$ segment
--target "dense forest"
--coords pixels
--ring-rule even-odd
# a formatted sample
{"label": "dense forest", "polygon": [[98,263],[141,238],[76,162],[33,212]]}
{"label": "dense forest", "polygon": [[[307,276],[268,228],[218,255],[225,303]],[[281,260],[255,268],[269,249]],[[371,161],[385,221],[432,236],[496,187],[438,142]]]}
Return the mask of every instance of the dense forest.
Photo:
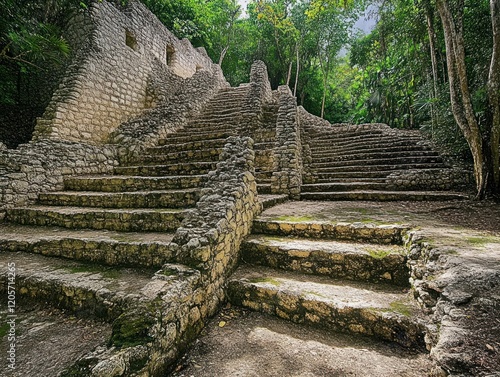
{"label": "dense forest", "polygon": [[[226,77],[232,85],[247,82],[251,63],[258,58],[267,64],[272,87],[287,84],[302,105],[309,111],[330,121],[355,123],[382,122],[401,129],[421,129],[449,153],[474,163],[478,193],[481,198],[487,191],[499,193],[500,83],[500,0],[250,0],[247,9],[242,9],[237,0],[141,0],[178,38],[187,38],[196,46],[204,46],[214,62],[221,64]],[[53,69],[70,53],[68,44],[62,36],[65,23],[73,12],[85,11],[88,1],[64,0],[0,0],[3,11],[0,15],[0,105],[22,102],[21,78],[44,69]],[[369,34],[364,34],[353,27],[369,6],[376,25]]]}

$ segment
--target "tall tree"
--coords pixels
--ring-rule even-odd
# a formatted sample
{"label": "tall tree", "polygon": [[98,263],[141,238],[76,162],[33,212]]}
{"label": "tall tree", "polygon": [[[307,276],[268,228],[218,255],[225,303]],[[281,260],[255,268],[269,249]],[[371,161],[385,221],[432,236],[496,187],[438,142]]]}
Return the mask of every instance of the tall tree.
{"label": "tall tree", "polygon": [[492,51],[490,69],[487,83],[489,102],[492,121],[487,125],[486,130],[482,132],[474,107],[469,81],[466,60],[464,36],[464,20],[465,0],[436,0],[437,7],[443,26],[446,49],[447,65],[450,90],[451,107],[456,121],[469,145],[473,158],[477,192],[478,198],[483,198],[488,190],[497,196],[499,192],[499,145],[500,123],[499,91],[500,85],[499,62],[500,42],[499,29],[500,23],[499,0],[490,0],[491,21],[493,33]]}

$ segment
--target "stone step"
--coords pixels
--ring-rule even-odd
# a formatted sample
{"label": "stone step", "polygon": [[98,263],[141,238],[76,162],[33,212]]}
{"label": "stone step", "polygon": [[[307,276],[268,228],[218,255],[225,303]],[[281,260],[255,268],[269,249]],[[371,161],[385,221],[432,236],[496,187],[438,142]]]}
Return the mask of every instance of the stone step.
{"label": "stone step", "polygon": [[409,295],[398,288],[377,284],[358,283],[342,281],[333,281],[328,277],[305,275],[260,267],[245,266],[240,267],[230,279],[228,286],[228,296],[231,303],[282,318],[294,322],[323,328],[333,331],[354,333],[394,342],[406,347],[425,350],[424,336],[426,327],[418,320],[419,309]]}
{"label": "stone step", "polygon": [[378,164],[356,165],[345,165],[317,167],[312,168],[312,172],[318,174],[344,172],[359,172],[360,168],[367,172],[383,172],[400,170],[417,169],[430,169],[447,168],[443,163],[438,162],[430,163],[432,162],[422,163],[407,163],[391,164],[389,160],[388,164],[376,165]]}
{"label": "stone step", "polygon": [[69,177],[64,179],[64,186],[66,190],[81,191],[119,192],[150,190],[187,189],[192,188],[200,188],[206,180],[206,175],[171,176],[167,177],[156,177],[126,176],[121,175],[119,176],[79,176]]}
{"label": "stone step", "polygon": [[271,184],[269,183],[262,183],[258,182],[257,186],[257,190],[259,194],[271,194]]}
{"label": "stone step", "polygon": [[237,135],[237,131],[225,132],[209,132],[197,133],[193,135],[186,135],[183,131],[179,131],[179,132],[169,135],[164,139],[160,139],[158,142],[159,145],[166,145],[186,143],[201,141],[219,139],[225,139],[231,136]]}
{"label": "stone step", "polygon": [[39,193],[38,203],[42,205],[59,206],[93,207],[106,208],[184,208],[194,206],[200,197],[200,189],[192,189],[172,190],[144,191],[128,192],[105,192],[71,191],[43,193]]}
{"label": "stone step", "polygon": [[275,142],[273,141],[269,142],[259,142],[254,144],[254,150],[269,150],[274,149],[275,145]]}
{"label": "stone step", "polygon": [[188,121],[188,125],[184,129],[183,134],[192,135],[192,134],[214,132],[233,132],[237,129],[238,119],[234,116],[229,116],[225,117],[204,117],[194,118]]}
{"label": "stone step", "polygon": [[196,162],[219,161],[219,156],[222,151],[222,148],[214,148],[212,149],[188,150],[162,154],[157,151],[153,154],[145,154],[137,157],[133,159],[133,163],[139,164],[144,163],[144,164],[159,163],[186,162]]}
{"label": "stone step", "polygon": [[224,104],[220,103],[216,104],[212,103],[201,111],[195,118],[216,118],[220,117],[225,118],[230,117],[235,118],[241,115],[241,104],[235,105]]}
{"label": "stone step", "polygon": [[303,184],[301,187],[301,192],[305,193],[308,192],[318,192],[341,191],[348,191],[371,190],[381,190],[389,188],[387,187],[395,186],[384,182],[365,182],[359,181],[347,182],[342,181],[342,182],[315,183],[313,184]]}
{"label": "stone step", "polygon": [[39,206],[31,206],[26,208],[11,208],[6,211],[6,220],[15,223],[23,225],[52,226],[56,226],[73,229],[84,229],[107,230],[127,232],[166,232],[175,231],[180,225],[182,220],[185,216],[185,210],[177,209],[105,209],[81,207],[61,207]]}
{"label": "stone step", "polygon": [[420,135],[405,135],[392,132],[383,131],[379,130],[373,131],[368,131],[355,132],[326,133],[325,134],[315,135],[312,139],[323,142],[327,141],[331,141],[335,144],[340,143],[355,142],[361,140],[378,140],[391,139],[408,140],[421,141],[425,139]]}
{"label": "stone step", "polygon": [[354,155],[359,154],[365,153],[388,152],[430,151],[433,149],[429,146],[411,144],[405,145],[399,145],[392,143],[387,143],[387,145],[380,146],[376,144],[371,143],[364,146],[360,146],[354,145],[348,147],[342,148],[336,148],[332,145],[331,147],[326,146],[322,148],[319,148],[315,146],[311,146],[311,155],[314,157],[318,156],[318,157],[334,155],[343,155],[347,153]]}
{"label": "stone step", "polygon": [[348,178],[357,179],[361,178],[368,179],[384,179],[391,174],[403,170],[393,169],[395,170],[364,171],[354,170],[350,171],[330,172],[312,172],[314,179],[318,182],[332,182],[336,180],[342,180]]}
{"label": "stone step", "polygon": [[[0,253],[0,268],[5,271],[8,263],[16,263],[16,301],[25,302],[38,302],[50,305],[59,309],[67,310],[80,316],[99,318],[109,322],[113,322],[113,332],[120,329],[123,320],[140,320],[141,308],[143,313],[153,313],[161,308],[163,296],[173,289],[187,289],[189,284],[194,284],[179,275],[185,274],[175,274],[174,269],[168,279],[163,279],[160,275],[149,269],[144,270],[103,266],[19,252],[13,253]],[[145,341],[149,338],[148,334],[128,334],[122,333],[121,336]],[[7,274],[3,274],[0,278],[0,291],[5,292],[7,287]],[[136,311],[139,317],[119,319],[123,313]],[[152,319],[143,318],[145,324]],[[118,341],[117,337],[113,336],[111,341]],[[196,271],[191,274],[196,277]]]}
{"label": "stone step", "polygon": [[266,209],[285,202],[289,200],[288,195],[280,194],[260,194],[259,192],[258,198],[260,203],[262,203],[264,211]]}
{"label": "stone step", "polygon": [[314,168],[336,167],[341,166],[362,166],[364,167],[368,165],[396,165],[425,164],[442,163],[443,159],[439,156],[419,156],[397,157],[375,158],[367,158],[363,155],[361,156],[353,156],[353,158],[345,161],[341,160],[324,162],[314,161],[309,165]]}
{"label": "stone step", "polygon": [[409,286],[409,276],[404,249],[400,246],[372,244],[359,244],[333,241],[253,235],[247,238],[241,246],[242,259],[247,263],[303,273],[328,276],[332,278],[372,282],[384,282],[402,286]]}
{"label": "stone step", "polygon": [[125,166],[115,167],[115,174],[133,176],[168,176],[191,175],[203,175],[216,168],[217,162],[195,162],[191,163],[180,163],[176,164],[154,165]]}
{"label": "stone step", "polygon": [[417,145],[424,141],[420,138],[404,138],[392,136],[381,136],[377,137],[364,137],[347,139],[342,141],[333,139],[322,139],[320,140],[314,139],[309,142],[311,148],[329,148],[341,150],[354,147],[357,148],[363,148],[369,145],[376,146],[376,147],[387,146]]}
{"label": "stone step", "polygon": [[174,233],[159,233],[117,232],[101,230],[69,230],[64,228],[50,227],[22,226],[0,222],[0,251],[5,252],[23,252],[95,263],[102,265],[113,266],[119,265],[123,266],[159,268],[173,259],[173,251],[170,245]]}
{"label": "stone step", "polygon": [[464,200],[468,198],[466,194],[460,193],[442,191],[385,191],[355,190],[357,191],[335,192],[305,192],[301,193],[301,200],[336,201],[354,200],[373,201],[439,201]]}
{"label": "stone step", "polygon": [[382,161],[390,159],[403,160],[424,157],[432,158],[438,160],[442,160],[439,154],[433,151],[401,151],[397,152],[377,152],[373,153],[369,152],[359,152],[355,154],[345,154],[317,155],[312,155],[312,160],[313,164],[318,163],[338,162],[351,163],[351,161],[360,160],[382,160]]}
{"label": "stone step", "polygon": [[184,143],[165,143],[161,146],[148,148],[145,153],[150,154],[163,154],[167,153],[180,152],[189,150],[210,149],[215,148],[213,149],[222,148],[226,143],[227,138],[223,138],[219,139],[203,140]]}
{"label": "stone step", "polygon": [[[345,177],[329,179],[319,179],[313,176],[303,176],[303,191],[312,191],[310,190],[305,190],[304,187],[306,185],[333,184],[364,183],[372,183],[377,184],[386,183],[387,179],[385,178],[355,177],[351,177],[347,175]],[[329,191],[327,190],[319,190],[322,191]]]}
{"label": "stone step", "polygon": [[410,228],[408,225],[395,224],[379,225],[371,223],[357,223],[320,221],[300,218],[291,218],[257,218],[253,223],[253,234],[259,234],[283,237],[297,237],[302,238],[362,242],[378,244],[387,244],[402,245],[404,236]]}
{"label": "stone step", "polygon": [[376,129],[355,129],[347,130],[333,129],[328,130],[324,130],[323,132],[315,133],[311,133],[309,137],[320,140],[325,139],[340,139],[357,137],[372,136],[377,136],[386,134],[384,130]]}

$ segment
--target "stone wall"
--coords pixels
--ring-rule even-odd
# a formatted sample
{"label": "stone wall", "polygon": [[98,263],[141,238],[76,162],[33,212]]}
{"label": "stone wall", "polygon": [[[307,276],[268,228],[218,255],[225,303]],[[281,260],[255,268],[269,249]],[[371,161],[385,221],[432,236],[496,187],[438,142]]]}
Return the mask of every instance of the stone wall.
{"label": "stone wall", "polygon": [[137,154],[145,147],[157,145],[159,139],[165,138],[169,134],[186,127],[188,118],[193,116],[222,88],[229,86],[223,75],[219,65],[213,65],[207,69],[199,70],[191,77],[185,79],[175,74],[166,66],[157,61],[153,63],[154,73],[150,77],[148,87],[148,96],[154,105],[151,109],[146,110],[139,116],[120,125],[110,136],[110,142],[121,145],[122,160],[125,160]]}
{"label": "stone wall", "polygon": [[109,173],[118,163],[115,157],[116,153],[115,146],[105,146],[101,147],[71,142],[42,141],[34,144],[24,144],[15,150],[10,150],[0,143],[0,217],[2,217],[2,211],[9,207],[24,205],[36,199],[41,191],[51,191],[63,188],[63,176],[68,175],[95,174],[100,173]]}
{"label": "stone wall", "polygon": [[155,62],[159,62],[181,78],[192,77],[199,69],[212,69],[212,63],[203,49],[194,49],[188,40],[179,40],[161,24],[159,20],[137,0],[131,0],[126,7],[117,6],[107,1],[94,1],[86,13],[78,16],[75,22],[79,26],[72,35],[73,39],[85,38],[86,42],[80,43],[82,47],[76,52],[63,80],[56,91],[43,117],[38,121],[34,135],[35,140],[46,138],[70,141],[83,141],[96,144],[106,142],[110,134],[122,123],[141,113],[145,109],[151,106],[152,100],[148,95],[148,82],[155,66]]}
{"label": "stone wall", "polygon": [[300,125],[296,101],[287,85],[278,87],[279,99],[279,106],[276,130],[274,171],[272,176],[271,189],[273,193],[287,194],[294,199],[299,199],[302,182],[302,151]]}

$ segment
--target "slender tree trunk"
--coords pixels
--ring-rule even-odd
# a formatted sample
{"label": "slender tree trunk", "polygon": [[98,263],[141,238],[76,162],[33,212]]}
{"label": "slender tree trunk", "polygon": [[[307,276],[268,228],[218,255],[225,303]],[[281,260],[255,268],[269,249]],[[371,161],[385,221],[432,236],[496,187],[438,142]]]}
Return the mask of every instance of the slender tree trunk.
{"label": "slender tree trunk", "polygon": [[289,86],[291,78],[291,74],[292,70],[293,61],[290,61],[288,68],[287,78],[286,85]]}
{"label": "slender tree trunk", "polygon": [[478,198],[483,198],[485,193],[486,185],[486,171],[482,145],[482,139],[478,123],[474,113],[471,97],[468,84],[465,60],[465,52],[463,34],[463,1],[458,5],[459,13],[456,17],[453,17],[447,0],[436,0],[437,5],[440,17],[442,21],[444,31],[450,90],[450,95],[452,111],[455,119],[465,137],[473,156],[476,185]]}
{"label": "slender tree trunk", "polygon": [[294,87],[293,95],[296,97],[297,91],[298,82],[300,69],[300,65],[299,48],[299,44],[297,41],[296,48],[296,73]]}
{"label": "slender tree trunk", "polygon": [[224,59],[229,48],[229,44],[228,46],[224,47],[220,54],[219,61],[218,60],[218,65],[221,66]]}
{"label": "slender tree trunk", "polygon": [[323,93],[321,111],[321,118],[324,119],[324,114],[326,98],[327,88],[327,76],[328,75],[324,74],[323,81]]}
{"label": "slender tree trunk", "polygon": [[493,50],[490,67],[488,81],[488,95],[490,110],[492,114],[492,120],[490,140],[491,169],[492,179],[492,191],[497,196],[500,192],[500,142],[500,0],[490,0],[490,7],[492,24],[493,38]]}

